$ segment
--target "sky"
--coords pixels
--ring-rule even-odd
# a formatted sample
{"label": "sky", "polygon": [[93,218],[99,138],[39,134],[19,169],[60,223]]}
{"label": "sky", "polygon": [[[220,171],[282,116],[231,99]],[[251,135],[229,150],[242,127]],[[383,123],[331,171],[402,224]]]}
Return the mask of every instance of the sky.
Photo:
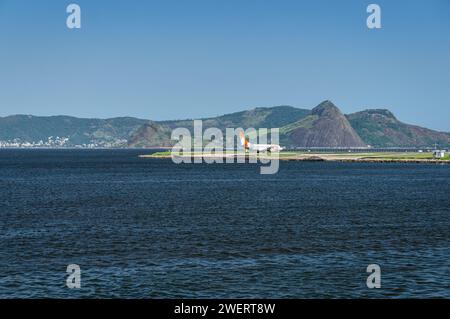
{"label": "sky", "polygon": [[[287,105],[304,108],[312,108],[324,100],[331,99],[345,114],[369,108],[389,108],[401,121],[450,132],[450,0],[369,0],[310,0],[159,0],[71,0],[0,0],[0,116],[15,114],[54,115],[107,118],[121,116],[131,116],[156,120],[208,117],[264,106]],[[81,6],[81,29],[68,29],[66,8],[71,2]],[[367,29],[367,5],[375,3],[381,7],[381,29]]]}

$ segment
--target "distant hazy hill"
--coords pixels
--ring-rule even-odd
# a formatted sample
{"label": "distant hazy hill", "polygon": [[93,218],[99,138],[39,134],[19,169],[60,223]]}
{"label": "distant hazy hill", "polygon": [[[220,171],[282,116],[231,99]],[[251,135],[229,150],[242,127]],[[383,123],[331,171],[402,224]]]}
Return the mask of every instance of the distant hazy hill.
{"label": "distant hazy hill", "polygon": [[17,139],[23,142],[37,142],[41,140],[46,140],[51,136],[68,137],[70,145],[78,145],[95,143],[99,144],[112,143],[125,143],[131,134],[148,121],[129,117],[106,119],[88,119],[65,116],[58,116],[42,117],[27,115],[14,115],[6,117],[0,117],[0,140],[5,141]]}
{"label": "distant hazy hill", "polygon": [[[295,108],[290,106],[260,107],[250,110],[203,119],[203,128],[216,127],[224,131],[226,127],[239,128],[280,128],[280,141],[283,146],[294,147],[360,147],[370,145],[376,147],[431,147],[436,143],[441,147],[450,147],[450,133],[440,132],[402,123],[388,110],[367,110],[347,115],[343,115],[339,109],[330,101],[324,101],[312,110]],[[111,147],[146,147],[169,146],[173,143],[170,139],[171,130],[178,127],[192,128],[193,120],[162,121],[158,122],[128,117],[108,119],[85,119],[65,116],[40,117],[24,115],[16,115],[0,118],[0,142],[8,141],[31,142],[45,141],[51,136],[69,139],[65,146],[85,145]]]}
{"label": "distant hazy hill", "polygon": [[440,146],[450,146],[450,133],[441,132],[435,131],[417,126],[403,123],[397,120],[395,116],[388,110],[384,109],[375,109],[371,110],[367,110],[347,115],[349,122],[358,133],[361,138],[368,144],[375,147],[415,147],[432,146],[435,142]]}

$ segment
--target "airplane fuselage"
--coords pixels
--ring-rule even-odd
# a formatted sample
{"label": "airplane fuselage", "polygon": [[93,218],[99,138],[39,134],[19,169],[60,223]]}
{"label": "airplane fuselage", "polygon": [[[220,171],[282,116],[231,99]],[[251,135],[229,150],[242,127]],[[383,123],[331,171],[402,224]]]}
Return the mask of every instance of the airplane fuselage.
{"label": "airplane fuselage", "polygon": [[277,144],[255,144],[251,143],[246,139],[244,134],[240,132],[240,136],[241,144],[245,150],[249,150],[259,152],[279,152],[284,149],[279,145]]}
{"label": "airplane fuselage", "polygon": [[246,149],[249,150],[251,150],[259,152],[267,152],[265,151],[272,152],[279,152],[283,149],[280,145],[274,144],[251,144],[249,143]]}

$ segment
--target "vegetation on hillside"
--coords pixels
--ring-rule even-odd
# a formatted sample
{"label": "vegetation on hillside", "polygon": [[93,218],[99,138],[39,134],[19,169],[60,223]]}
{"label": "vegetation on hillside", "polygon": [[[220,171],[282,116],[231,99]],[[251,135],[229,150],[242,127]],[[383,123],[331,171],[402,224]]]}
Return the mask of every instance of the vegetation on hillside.
{"label": "vegetation on hillside", "polygon": [[[440,132],[400,122],[389,110],[379,109],[367,110],[351,114],[345,115],[330,101],[324,101],[312,110],[295,108],[290,106],[264,107],[203,119],[203,129],[215,127],[225,132],[225,128],[269,128],[280,128],[280,144],[285,147],[364,147],[368,145],[375,147],[431,147],[437,144],[439,148],[450,148],[450,133]],[[68,139],[64,146],[75,146],[82,145],[110,147],[146,147],[171,146],[174,142],[169,139],[174,128],[184,127],[190,130],[193,136],[193,120],[161,121],[157,122],[128,117],[108,119],[87,119],[64,116],[41,117],[25,115],[15,115],[0,118],[0,142],[7,141],[32,142],[45,141],[50,137],[59,137]]]}

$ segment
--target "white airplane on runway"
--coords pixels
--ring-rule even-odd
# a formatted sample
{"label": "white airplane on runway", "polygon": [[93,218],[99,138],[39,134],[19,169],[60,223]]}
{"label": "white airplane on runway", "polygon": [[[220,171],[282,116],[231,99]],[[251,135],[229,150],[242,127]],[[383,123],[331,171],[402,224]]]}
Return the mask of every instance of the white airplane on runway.
{"label": "white airplane on runway", "polygon": [[271,152],[279,152],[284,149],[284,148],[277,144],[253,144],[248,141],[245,137],[245,136],[241,131],[240,134],[240,138],[241,144],[244,148],[246,150],[252,150],[258,152],[266,152],[264,151]]}

